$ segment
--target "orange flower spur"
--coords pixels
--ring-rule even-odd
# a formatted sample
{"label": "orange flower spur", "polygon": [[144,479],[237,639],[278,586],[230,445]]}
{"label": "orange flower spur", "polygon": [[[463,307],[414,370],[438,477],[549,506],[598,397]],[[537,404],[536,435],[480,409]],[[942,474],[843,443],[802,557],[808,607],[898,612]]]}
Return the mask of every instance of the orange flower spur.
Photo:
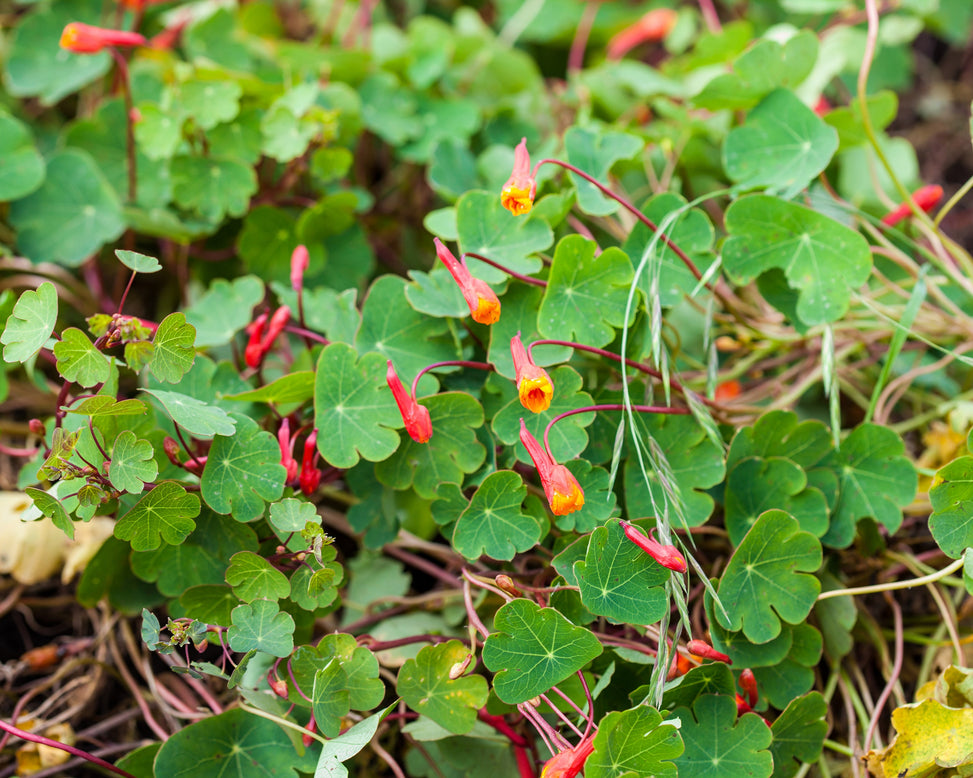
{"label": "orange flower spur", "polygon": [[551,456],[531,434],[526,428],[523,419],[521,419],[520,439],[527,450],[538,472],[552,512],[556,515],[566,515],[581,509],[584,504],[584,494],[577,480],[565,465],[556,463]]}
{"label": "orange flower spur", "polygon": [[529,154],[526,145],[526,138],[522,138],[515,150],[514,164],[512,174],[504,186],[501,193],[501,204],[514,215],[528,214],[532,208],[536,193],[537,183],[531,172]]}

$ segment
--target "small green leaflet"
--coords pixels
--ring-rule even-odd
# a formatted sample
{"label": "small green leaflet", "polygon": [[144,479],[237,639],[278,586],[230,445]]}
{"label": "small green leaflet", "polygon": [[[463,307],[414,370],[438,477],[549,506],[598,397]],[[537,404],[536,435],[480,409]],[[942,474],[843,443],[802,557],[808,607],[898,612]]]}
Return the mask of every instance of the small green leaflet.
{"label": "small green leaflet", "polygon": [[134,551],[150,551],[158,548],[162,542],[172,545],[179,544],[197,527],[194,518],[200,514],[200,500],[198,495],[187,493],[183,486],[173,481],[163,481],[143,496],[135,506],[118,520],[114,528],[115,538],[130,541]]}
{"label": "small green leaflet", "polygon": [[324,737],[333,738],[340,734],[342,718],[350,712],[350,695],[346,687],[347,679],[341,663],[336,657],[332,657],[326,664],[315,672],[311,695],[312,708],[315,721],[320,732]]}
{"label": "small green leaflet", "polygon": [[394,452],[400,443],[399,434],[393,429],[404,424],[385,381],[386,361],[379,353],[369,353],[359,357],[354,348],[344,343],[333,343],[322,350],[317,365],[314,393],[315,425],[319,432],[317,442],[318,450],[327,462],[337,467],[351,468],[363,457],[370,461],[384,460]]}
{"label": "small green leaflet", "polygon": [[320,525],[321,519],[317,513],[314,504],[293,498],[289,498],[278,502],[271,504],[269,521],[272,527],[279,533],[283,535],[304,530],[308,522]]}
{"label": "small green leaflet", "polygon": [[0,342],[4,345],[3,358],[6,363],[25,362],[35,355],[51,337],[57,319],[58,305],[56,290],[52,283],[44,281],[35,290],[26,290],[19,297],[0,337]]}
{"label": "small green leaflet", "polygon": [[574,341],[597,347],[608,345],[615,338],[615,329],[625,325],[625,305],[633,275],[632,263],[627,254],[620,249],[612,247],[595,256],[596,243],[580,235],[571,235],[561,239],[556,248],[548,282],[537,318],[539,331],[546,337]]}
{"label": "small green leaflet", "polygon": [[141,389],[158,401],[172,421],[198,439],[210,439],[217,435],[227,436],[232,435],[235,429],[235,421],[221,408],[208,404],[186,394],[158,389]]}
{"label": "small green leaflet", "polygon": [[29,487],[24,490],[26,495],[31,498],[35,507],[45,516],[49,517],[57,528],[64,532],[70,539],[74,539],[74,527],[71,519],[58,499],[47,492],[33,487]]}
{"label": "small green leaflet", "polygon": [[231,282],[221,279],[214,280],[206,292],[185,311],[187,322],[196,328],[195,346],[199,348],[228,344],[233,336],[250,322],[253,308],[264,298],[264,286],[261,280],[252,274],[236,278]]}
{"label": "small green leaflet", "polygon": [[223,122],[227,122],[235,118],[239,112],[239,99],[242,93],[242,87],[234,80],[218,80],[202,77],[197,73],[189,80],[179,85],[179,92],[176,102],[186,110],[201,129],[208,130]]}
{"label": "small green leaflet", "polygon": [[231,649],[240,653],[255,649],[277,657],[287,657],[294,648],[293,637],[295,626],[294,619],[287,613],[281,612],[277,603],[262,599],[235,607],[231,613],[232,625],[227,632],[228,641]]}
{"label": "small green leaflet", "polygon": [[427,646],[421,649],[415,659],[407,660],[399,671],[396,690],[410,708],[428,717],[454,734],[465,734],[472,729],[477,719],[477,711],[486,704],[489,695],[486,680],[480,675],[465,675],[455,679],[450,678],[450,668],[469,657],[469,649],[456,639],[432,646]]}
{"label": "small green leaflet", "polygon": [[232,556],[226,571],[226,581],[233,589],[234,594],[245,602],[262,599],[275,601],[289,596],[291,592],[290,583],[284,574],[270,564],[267,560],[255,553],[248,551],[240,551]]}
{"label": "small green leaflet", "polygon": [[534,603],[523,599],[516,599],[504,605],[497,611],[494,622],[495,631],[486,639],[483,651],[483,660],[488,669],[495,672],[494,689],[500,699],[509,704],[524,702],[547,691],[554,685],[564,680],[602,653],[602,645],[590,631],[572,624],[557,611],[551,608],[542,608]]}
{"label": "small green leaflet", "polygon": [[230,414],[236,422],[236,430],[231,436],[215,436],[201,480],[201,493],[204,501],[217,513],[230,514],[238,521],[246,522],[257,518],[263,514],[266,502],[278,500],[282,496],[286,470],[280,463],[280,450],[278,442],[271,433],[261,430],[255,420],[240,414]]}
{"label": "small green leaflet", "polygon": [[54,346],[53,352],[57,360],[57,370],[65,380],[76,382],[86,388],[107,381],[111,371],[111,360],[97,349],[84,332],[76,328],[68,328],[61,333],[61,339]]}
{"label": "small green leaflet", "polygon": [[597,733],[594,738],[594,750],[585,762],[584,773],[586,778],[617,778],[621,776],[654,776],[658,778],[677,778],[677,769],[673,761],[683,753],[684,746],[678,729],[670,724],[662,724],[662,716],[656,709],[643,705],[624,711],[612,711],[599,722]]}
{"label": "small green leaflet", "polygon": [[158,466],[154,459],[154,450],[150,441],[138,439],[132,431],[124,430],[118,435],[113,445],[108,475],[113,486],[120,491],[139,494],[143,491],[145,484],[154,481],[158,473]]}
{"label": "small green leaflet", "polygon": [[800,530],[797,520],[781,510],[770,510],[761,515],[733,554],[720,581],[718,594],[726,609],[726,615],[717,609],[716,620],[724,627],[733,631],[742,630],[748,639],[757,644],[769,642],[781,632],[781,619],[790,624],[798,624],[807,617],[821,589],[820,581],[811,574],[820,567],[822,559],[821,545],[812,534]]}
{"label": "small green leaflet", "polygon": [[697,698],[691,713],[687,708],[678,708],[670,715],[681,720],[680,733],[685,746],[684,753],[674,760],[681,775],[705,775],[709,778],[770,778],[774,770],[773,759],[769,749],[772,739],[771,730],[759,716],[753,713],[747,713],[737,719],[736,703],[731,696],[705,694]]}
{"label": "small green leaflet", "polygon": [[500,560],[512,560],[516,553],[522,552],[534,547],[542,537],[544,527],[534,516],[524,513],[522,503],[528,494],[522,478],[512,471],[504,470],[492,473],[480,485],[469,504],[456,521],[452,539],[455,549],[469,559],[474,560],[483,555]]}
{"label": "small green leaflet", "polygon": [[256,174],[252,167],[236,159],[178,155],[172,159],[171,173],[174,202],[187,209],[195,211],[207,221],[218,223],[226,216],[239,217],[245,215],[251,196],[259,189]]}
{"label": "small green leaflet", "polygon": [[165,317],[156,331],[153,341],[154,350],[150,368],[151,373],[157,380],[169,383],[176,383],[192,368],[195,358],[194,344],[195,329],[192,325],[187,324],[183,313],[172,313]]}
{"label": "small green leaflet", "polygon": [[[631,158],[644,148],[644,141],[636,135],[593,128],[573,126],[565,133],[564,142],[568,160],[573,165],[598,180],[605,182],[612,166],[618,161]],[[571,172],[570,176],[577,189],[579,208],[586,213],[597,216],[605,216],[616,212],[620,206],[615,200],[607,198],[594,185]]]}
{"label": "small green leaflet", "polygon": [[68,410],[69,413],[89,416],[93,418],[121,416],[142,415],[146,413],[146,404],[136,399],[129,399],[118,401],[108,395],[97,395],[83,400],[75,407]]}
{"label": "small green leaflet", "polygon": [[124,266],[138,273],[149,274],[157,272],[162,269],[162,266],[156,258],[133,251],[127,250],[115,249],[115,255]]}
{"label": "small green leaflet", "polygon": [[424,444],[417,443],[403,432],[400,447],[391,456],[376,465],[375,473],[380,482],[399,490],[413,486],[418,495],[427,499],[433,499],[440,484],[449,482],[462,483],[464,475],[476,471],[482,463],[486,454],[484,447],[477,440],[474,430],[483,424],[483,408],[478,401],[465,392],[441,392],[423,400],[423,404],[429,409],[433,430],[432,438]]}
{"label": "small green leaflet", "polygon": [[664,586],[670,577],[670,571],[655,562],[625,536],[619,522],[611,521],[605,526],[596,528],[590,536],[585,560],[574,563],[574,572],[579,584],[582,601],[588,609],[617,623],[648,625],[659,621],[668,610],[668,599]]}

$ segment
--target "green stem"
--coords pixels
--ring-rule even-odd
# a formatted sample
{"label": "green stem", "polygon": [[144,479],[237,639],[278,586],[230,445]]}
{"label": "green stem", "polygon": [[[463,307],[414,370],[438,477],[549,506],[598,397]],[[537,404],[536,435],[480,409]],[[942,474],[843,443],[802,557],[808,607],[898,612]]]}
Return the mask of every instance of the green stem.
{"label": "green stem", "polygon": [[948,576],[960,569],[965,562],[962,558],[955,561],[945,568],[935,573],[917,578],[907,580],[854,588],[831,590],[822,593],[817,597],[818,601],[839,596],[851,596],[912,588],[935,582]]}

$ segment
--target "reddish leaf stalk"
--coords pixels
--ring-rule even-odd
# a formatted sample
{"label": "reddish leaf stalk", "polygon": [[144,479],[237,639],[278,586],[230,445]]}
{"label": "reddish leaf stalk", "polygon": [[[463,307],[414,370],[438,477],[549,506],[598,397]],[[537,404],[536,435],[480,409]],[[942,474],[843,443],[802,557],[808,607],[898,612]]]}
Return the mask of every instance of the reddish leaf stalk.
{"label": "reddish leaf stalk", "polygon": [[413,397],[416,397],[417,388],[419,381],[423,375],[432,370],[442,367],[450,367],[454,366],[461,367],[466,367],[488,371],[493,371],[494,367],[491,363],[463,360],[450,360],[433,363],[425,367],[417,374],[412,383],[411,390]]}
{"label": "reddish leaf stalk", "polygon": [[461,259],[472,258],[482,262],[502,271],[508,275],[525,283],[545,288],[547,287],[548,283],[547,281],[522,274],[512,270],[506,266],[499,262],[477,253],[471,252],[466,252],[462,254]]}
{"label": "reddish leaf stalk", "polygon": [[64,751],[84,760],[97,765],[115,774],[128,778],[135,778],[137,777],[96,756],[75,747],[60,742],[56,740],[22,730],[0,719],[0,728],[9,734],[24,740],[47,746]]}

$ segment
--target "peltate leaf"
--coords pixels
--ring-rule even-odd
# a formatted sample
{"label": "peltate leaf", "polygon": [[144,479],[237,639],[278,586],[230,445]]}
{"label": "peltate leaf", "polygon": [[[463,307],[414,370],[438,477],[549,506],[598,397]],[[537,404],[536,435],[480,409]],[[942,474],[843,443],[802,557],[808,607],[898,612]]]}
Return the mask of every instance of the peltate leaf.
{"label": "peltate leaf", "polygon": [[138,495],[143,491],[145,484],[154,480],[158,474],[158,466],[154,459],[154,450],[150,441],[138,439],[132,431],[124,430],[116,438],[113,445],[108,475],[112,484],[116,489]]}
{"label": "peltate leaf", "polygon": [[326,664],[315,672],[311,695],[311,701],[315,722],[322,735],[331,738],[335,737],[340,733],[342,719],[350,710],[350,695],[346,687],[347,678],[340,661],[333,656]]}
{"label": "peltate leaf", "polygon": [[374,736],[380,723],[396,705],[394,704],[356,724],[339,736],[331,739],[323,746],[316,769],[314,774],[315,778],[347,778],[348,770],[342,763],[351,758],[365,748]]}
{"label": "peltate leaf", "polygon": [[674,761],[680,772],[690,775],[706,775],[712,778],[770,778],[774,768],[772,755],[768,749],[772,740],[771,730],[759,716],[753,713],[746,713],[737,720],[735,700],[729,696],[707,694],[698,697],[691,712],[686,708],[677,708],[671,715],[681,720],[680,732],[685,746],[683,754]]}
{"label": "peltate leaf", "polygon": [[463,661],[469,654],[469,649],[456,639],[422,648],[414,659],[407,660],[399,671],[396,690],[410,708],[430,718],[444,728],[456,734],[465,734],[472,729],[477,719],[477,711],[486,704],[488,693],[487,681],[480,675],[465,675],[455,679],[450,679],[450,670],[454,665]]}
{"label": "peltate leaf", "polygon": [[209,286],[208,290],[185,311],[186,321],[196,328],[195,345],[200,348],[227,344],[237,332],[244,328],[251,320],[252,309],[264,298],[264,285],[258,277],[251,275],[237,277],[231,283],[223,279],[217,279]]}
{"label": "peltate leaf", "polygon": [[168,416],[182,428],[198,439],[210,439],[217,435],[227,436],[232,435],[235,429],[235,421],[221,408],[208,404],[186,394],[158,389],[142,389],[159,401]]}
{"label": "peltate leaf", "polygon": [[625,325],[625,305],[633,275],[631,260],[622,250],[612,247],[595,257],[596,244],[580,235],[570,235],[561,240],[556,248],[547,286],[538,316],[538,328],[545,337],[576,341],[586,345],[601,347],[611,342],[615,336],[615,328]]}
{"label": "peltate leaf", "polygon": [[826,124],[790,90],[778,89],[768,95],[748,116],[744,124],[731,130],[726,139],[723,149],[724,167],[729,178],[743,188],[765,188],[778,192],[781,198],[789,199],[805,188],[827,166],[838,147],[838,133]]}
{"label": "peltate leaf", "polygon": [[644,705],[628,710],[610,712],[600,722],[594,740],[594,750],[585,762],[584,770],[585,778],[618,778],[622,776],[655,776],[659,778],[676,778],[677,768],[673,761],[683,753],[684,747],[678,729],[670,724],[662,725],[662,716],[656,709]]}
{"label": "peltate leaf", "polygon": [[835,457],[839,480],[839,492],[837,504],[831,516],[831,526],[822,539],[824,544],[838,548],[845,548],[853,541],[856,524],[862,518],[871,517],[894,533],[902,523],[902,508],[913,500],[917,487],[918,477],[914,466],[905,455],[905,447],[902,438],[891,429],[866,422],[859,426],[843,441]]}
{"label": "peltate leaf", "polygon": [[717,609],[716,620],[726,628],[736,632],[742,629],[748,639],[757,644],[770,641],[781,633],[781,619],[790,624],[800,623],[807,617],[820,591],[820,582],[811,574],[821,566],[822,554],[820,543],[814,536],[801,530],[797,520],[780,510],[770,510],[761,515],[733,554],[721,579],[717,593],[727,612]]}
{"label": "peltate leaf", "polygon": [[31,133],[27,126],[7,113],[0,112],[0,178],[0,201],[7,202],[19,199],[31,193],[41,186],[45,175],[45,162],[35,146]]}
{"label": "peltate leaf", "polygon": [[183,486],[173,481],[162,481],[140,499],[136,505],[119,519],[115,525],[114,534],[117,538],[130,541],[134,551],[147,551],[157,549],[163,542],[170,545],[179,544],[194,530],[196,524],[193,520],[200,512],[200,501],[197,495],[186,492]]}
{"label": "peltate leaf", "polygon": [[495,672],[494,688],[499,698],[510,705],[524,702],[544,692],[574,673],[603,652],[601,644],[593,634],[584,628],[574,626],[558,612],[550,608],[543,608],[525,599],[517,599],[507,603],[497,611],[494,622],[495,629],[486,640],[483,651],[483,660],[488,669]]}
{"label": "peltate leaf", "polygon": [[251,195],[257,191],[258,182],[253,168],[237,159],[188,156],[175,156],[172,161],[171,171],[174,201],[186,209],[195,211],[209,221],[217,223],[226,216],[239,217],[246,213]]}
{"label": "peltate leaf", "polygon": [[[543,265],[535,253],[547,249],[554,241],[553,233],[547,223],[537,218],[515,216],[502,207],[499,196],[495,193],[473,190],[463,195],[456,204],[456,220],[460,251],[481,254],[521,274],[530,275],[540,270]],[[470,257],[466,262],[473,275],[489,283],[500,283],[508,277],[500,270]]]}
{"label": "peltate leaf", "polygon": [[933,510],[929,520],[929,528],[935,541],[946,554],[953,558],[960,558],[966,549],[973,546],[973,457],[967,456],[958,458],[939,469],[928,492]]}
{"label": "peltate leaf", "polygon": [[250,521],[262,515],[267,501],[275,501],[281,497],[287,470],[280,463],[280,450],[278,442],[272,434],[261,430],[253,419],[239,414],[230,414],[236,422],[236,430],[231,436],[215,436],[201,480],[201,492],[204,502],[218,513],[231,514],[239,521]]}
{"label": "peltate leaf", "polygon": [[233,589],[235,595],[245,602],[251,602],[258,599],[271,600],[275,601],[288,596],[291,591],[289,581],[283,573],[258,554],[248,551],[241,551],[233,555],[226,570],[226,581]]}
{"label": "peltate leaf", "polygon": [[827,704],[819,692],[812,692],[792,701],[774,722],[771,728],[773,740],[770,750],[773,756],[774,766],[773,778],[793,778],[802,764],[814,763],[820,756],[828,727],[825,717],[827,712]]}
{"label": "peltate leaf", "polygon": [[117,249],[114,254],[124,266],[138,273],[149,274],[157,272],[161,270],[162,266],[156,258],[133,251]]}
{"label": "peltate leaf", "polygon": [[272,504],[270,510],[270,524],[277,532],[285,536],[294,532],[301,532],[309,522],[320,525],[321,519],[317,513],[314,504],[291,498],[289,498]]}
{"label": "peltate leaf", "polygon": [[625,536],[619,523],[611,520],[606,526],[596,528],[590,536],[585,560],[574,563],[574,572],[579,584],[582,601],[589,610],[614,622],[646,625],[656,623],[668,610],[668,599],[664,586],[671,572],[655,562]]}
{"label": "peltate leaf", "polygon": [[111,372],[111,360],[98,350],[85,333],[75,328],[68,328],[62,332],[60,341],[55,344],[53,349],[57,362],[57,370],[65,380],[76,382],[84,387],[90,387],[108,380]]}
{"label": "peltate leaf", "polygon": [[961,771],[952,774],[969,775],[970,756],[973,752],[973,707],[958,708],[948,707],[933,699],[927,699],[917,704],[898,707],[892,713],[892,724],[897,733],[891,744],[881,751],[870,751],[866,756],[869,773],[884,777],[949,775],[952,771],[944,771],[943,768],[964,767]]}
{"label": "peltate leaf", "polygon": [[455,549],[469,559],[476,559],[482,555],[501,560],[512,560],[515,554],[533,548],[541,539],[544,529],[541,522],[532,515],[523,511],[522,504],[528,494],[520,475],[505,470],[492,473],[482,482],[468,505],[456,521],[452,539]]}
{"label": "peltate leaf", "polygon": [[211,778],[216,775],[226,778],[266,778],[272,777],[287,778],[296,775],[294,748],[284,729],[274,722],[238,709],[233,709],[219,715],[208,717],[184,727],[162,744],[154,763],[155,774],[181,778]]}
{"label": "peltate leaf", "polygon": [[[632,158],[644,147],[644,141],[636,136],[618,132],[574,126],[567,131],[564,138],[565,148],[569,162],[594,178],[605,182],[610,169],[617,161]],[[586,213],[597,216],[604,216],[616,212],[620,206],[617,201],[607,198],[594,185],[571,172],[571,178],[577,188],[579,208]]]}
{"label": "peltate leaf", "polygon": [[231,613],[232,625],[226,633],[231,650],[243,652],[255,649],[277,657],[287,657],[293,649],[294,619],[287,613],[281,612],[277,603],[262,599],[235,607]]}
{"label": "peltate leaf", "polygon": [[185,315],[177,312],[167,315],[160,324],[153,339],[154,350],[150,368],[152,375],[161,382],[176,383],[192,368],[195,358],[194,343],[196,331],[194,327],[186,322]]}
{"label": "peltate leaf", "polygon": [[25,494],[30,497],[34,505],[40,513],[51,519],[55,526],[67,535],[69,539],[74,539],[74,526],[72,520],[59,500],[49,493],[37,488],[29,487],[25,489]]}
{"label": "peltate leaf", "polygon": [[386,361],[379,353],[366,353],[360,359],[354,348],[344,343],[332,343],[321,352],[317,364],[314,393],[315,417],[314,423],[318,430],[317,447],[323,458],[336,467],[351,468],[363,457],[370,461],[380,461],[393,453],[399,444],[399,435],[392,429],[404,424],[385,381]]}
{"label": "peltate leaf", "polygon": [[483,425],[483,409],[479,402],[464,392],[438,393],[422,402],[429,410],[434,433],[430,440],[421,444],[402,433],[402,442],[393,455],[376,466],[376,475],[380,482],[397,489],[405,489],[413,485],[418,495],[427,499],[433,499],[440,484],[449,482],[462,483],[464,474],[472,473],[481,465],[485,457],[484,447],[477,441],[474,429]]}
{"label": "peltate leaf", "polygon": [[52,331],[57,319],[58,305],[56,290],[52,283],[44,281],[34,290],[26,290],[19,297],[0,337],[0,342],[4,345],[3,358],[6,363],[25,362],[35,355],[52,336]]}

